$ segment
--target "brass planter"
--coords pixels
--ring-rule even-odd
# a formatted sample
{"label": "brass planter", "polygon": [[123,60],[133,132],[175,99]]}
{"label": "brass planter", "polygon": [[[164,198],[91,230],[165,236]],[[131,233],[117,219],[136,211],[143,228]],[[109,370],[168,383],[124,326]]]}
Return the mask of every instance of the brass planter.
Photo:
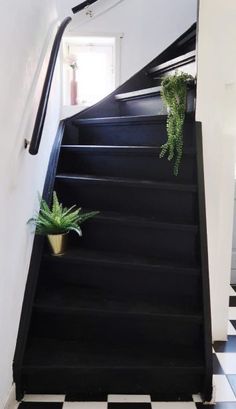
{"label": "brass planter", "polygon": [[65,234],[52,235],[48,235],[48,240],[52,251],[52,255],[57,256],[61,256],[65,253],[67,241],[67,237],[68,233],[63,233]]}

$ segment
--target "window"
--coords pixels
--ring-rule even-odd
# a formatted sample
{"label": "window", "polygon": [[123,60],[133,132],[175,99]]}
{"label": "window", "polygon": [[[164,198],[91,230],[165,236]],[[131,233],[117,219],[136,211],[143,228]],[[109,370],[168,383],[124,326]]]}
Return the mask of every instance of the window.
{"label": "window", "polygon": [[116,38],[114,37],[74,37],[64,39],[63,90],[63,105],[77,105],[89,106],[97,102],[114,90],[116,86]]}

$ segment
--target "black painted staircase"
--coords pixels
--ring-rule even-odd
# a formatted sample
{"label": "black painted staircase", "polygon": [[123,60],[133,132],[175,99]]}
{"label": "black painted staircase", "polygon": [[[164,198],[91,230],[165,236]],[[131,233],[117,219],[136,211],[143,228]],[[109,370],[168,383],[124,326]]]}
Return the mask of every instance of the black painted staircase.
{"label": "black painted staircase", "polygon": [[[211,400],[211,345],[209,300],[201,142],[200,129],[194,118],[195,91],[193,86],[188,92],[188,106],[184,134],[184,153],[179,177],[173,176],[173,166],[165,159],[159,159],[160,147],[166,140],[166,115],[161,100],[157,68],[145,67],[145,69],[104,101],[81,114],[67,120],[57,139],[50,166],[46,192],[55,189],[64,205],[80,204],[84,209],[99,210],[100,214],[84,224],[82,239],[70,234],[69,249],[63,257],[52,257],[41,238],[36,238],[25,296],[14,364],[14,370],[18,399],[24,392],[49,394],[76,393],[95,400],[98,395],[111,393],[154,394],[161,399],[180,398],[201,392],[206,400]],[[181,69],[194,68],[193,38],[194,26],[165,52],[166,62],[160,66],[160,71],[169,73],[178,62]],[[139,83],[138,91],[129,89],[131,83]],[[59,146],[60,154],[54,182]]]}

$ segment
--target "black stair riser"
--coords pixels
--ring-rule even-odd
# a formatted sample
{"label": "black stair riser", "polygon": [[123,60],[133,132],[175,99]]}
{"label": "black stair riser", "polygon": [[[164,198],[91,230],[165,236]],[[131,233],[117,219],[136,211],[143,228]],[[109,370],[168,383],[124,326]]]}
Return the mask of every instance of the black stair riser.
{"label": "black stair riser", "polygon": [[106,220],[101,220],[97,218],[91,221],[87,221],[83,229],[83,237],[81,238],[74,234],[70,234],[70,241],[74,247],[80,246],[88,249],[117,252],[127,254],[147,256],[175,261],[197,264],[199,260],[197,252],[198,244],[198,235],[193,231],[174,229],[167,229],[144,227],[136,225],[131,226]]}
{"label": "black stair riser", "polygon": [[164,188],[158,189],[142,185],[136,186],[113,183],[100,182],[96,180],[69,178],[58,178],[55,184],[55,188],[62,203],[68,206],[75,204],[83,208],[94,209],[100,211],[117,212],[132,215],[139,215],[143,217],[155,217],[164,222],[189,223],[197,223],[197,193],[189,191],[168,190]]}
{"label": "black stair riser", "polygon": [[178,347],[189,346],[198,346],[203,336],[202,327],[200,323],[192,321],[187,317],[180,319],[176,317],[157,317],[152,315],[117,313],[107,311],[103,312],[97,311],[86,312],[85,310],[65,313],[56,313],[35,309],[33,317],[33,324],[31,328],[31,335],[44,338],[53,337],[64,340],[79,340],[83,342],[89,342],[103,340],[106,333],[106,341],[111,345],[126,345],[131,347],[132,343],[152,350],[154,354],[157,347],[168,344],[169,348],[174,347],[177,351]]}
{"label": "black stair riser", "polygon": [[[70,125],[70,129],[69,136],[66,130],[63,140],[63,144],[99,145],[132,146],[136,145],[145,146],[160,146],[165,143],[167,139],[166,124],[166,120],[153,122],[154,121],[149,122],[144,120],[144,123],[140,122],[123,123],[109,124],[109,123],[89,125]],[[184,133],[184,143],[185,147],[195,147],[195,141],[193,137],[194,129],[194,121],[189,120],[185,122]],[[74,126],[73,132],[70,130]]]}
{"label": "black stair riser", "polygon": [[179,396],[182,394],[197,393],[203,388],[203,371],[191,370],[187,371],[175,369],[170,369],[166,370],[163,368],[158,369],[152,368],[129,368],[125,369],[121,368],[109,368],[105,369],[101,368],[84,369],[68,368],[36,368],[23,371],[23,383],[24,389],[27,394],[72,394],[91,393],[95,395],[99,393],[110,394],[155,394],[158,392],[159,396],[166,395],[170,399],[172,395]]}
{"label": "black stair riser", "polygon": [[[150,96],[140,97],[119,101],[120,115],[124,116],[125,115],[148,115],[167,114],[166,109],[163,103],[160,95],[148,95]],[[195,107],[195,90],[188,90],[187,105],[187,112],[193,112]]]}
{"label": "black stair riser", "polygon": [[[45,261],[42,265],[42,281],[49,285],[53,285],[54,281],[90,289],[92,288],[115,294],[122,294],[127,297],[137,299],[137,295],[140,301],[158,302],[158,300],[163,299],[165,304],[167,300],[172,306],[175,301],[180,306],[185,306],[190,308],[199,308],[201,305],[201,282],[200,275],[186,274],[182,274],[175,271],[168,272],[167,270],[161,268],[152,270],[133,266],[129,268],[128,267],[99,265],[96,261],[93,263],[87,263],[80,262],[76,263],[63,261],[62,257],[58,263],[54,256],[51,261]],[[178,292],[176,295],[176,288],[178,288]]]}
{"label": "black stair riser", "polygon": [[158,150],[154,153],[138,152],[130,146],[130,155],[121,151],[117,153],[110,150],[100,152],[98,148],[90,149],[84,152],[78,149],[72,147],[62,149],[57,173],[69,173],[90,175],[115,177],[168,182],[177,183],[196,183],[196,162],[195,155],[185,154],[182,160],[178,178],[173,175],[173,163],[165,159],[167,158],[160,159]]}

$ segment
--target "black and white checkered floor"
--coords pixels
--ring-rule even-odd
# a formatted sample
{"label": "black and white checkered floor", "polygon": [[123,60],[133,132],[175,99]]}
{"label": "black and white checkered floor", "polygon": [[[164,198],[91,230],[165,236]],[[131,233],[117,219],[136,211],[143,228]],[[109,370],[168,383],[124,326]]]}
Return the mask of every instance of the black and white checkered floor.
{"label": "black and white checkered floor", "polygon": [[[199,396],[193,396],[192,402],[160,402],[152,396],[146,395],[108,395],[108,397],[98,397],[97,402],[83,402],[81,397],[58,395],[53,396],[49,395],[26,395],[21,403],[12,409],[48,409],[197,409],[206,408],[201,402]],[[228,331],[228,342],[215,342],[213,349],[214,374],[215,396],[215,406],[206,406],[218,409],[236,409],[236,286],[230,288],[229,324]]]}

